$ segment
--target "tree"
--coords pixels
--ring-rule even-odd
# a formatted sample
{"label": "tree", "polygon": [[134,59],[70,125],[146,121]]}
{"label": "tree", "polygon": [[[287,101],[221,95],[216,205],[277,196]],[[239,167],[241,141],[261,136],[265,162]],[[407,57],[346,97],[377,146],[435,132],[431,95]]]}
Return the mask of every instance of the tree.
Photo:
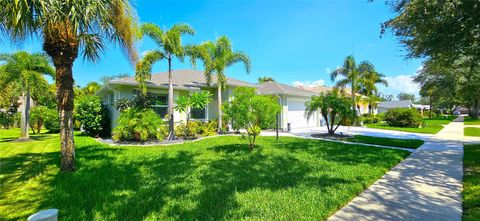
{"label": "tree", "polygon": [[400,100],[409,100],[413,102],[415,101],[415,96],[416,95],[412,94],[402,92],[398,94],[397,97]]}
{"label": "tree", "polygon": [[[360,90],[360,83],[365,81],[364,80],[365,75],[371,74],[375,72],[373,65],[367,61],[362,61],[357,67],[355,60],[353,56],[347,56],[344,61],[343,66],[331,72],[330,76],[332,81],[334,81],[340,75],[344,77],[344,78],[336,82],[335,88],[340,88],[343,90],[349,84],[351,88],[351,96],[352,102],[351,105],[356,117],[357,111],[356,95]],[[373,90],[373,87],[368,89]],[[377,76],[380,76],[377,72]],[[372,84],[375,86],[375,83]],[[371,87],[371,85],[367,86]]]}
{"label": "tree", "polygon": [[108,134],[109,130],[108,110],[102,102],[101,97],[91,95],[93,96],[83,96],[76,100],[75,105],[76,119],[81,123],[83,131],[86,135],[92,136],[96,137],[103,134],[103,135]]}
{"label": "tree", "polygon": [[236,127],[246,130],[249,143],[249,148],[253,149],[255,145],[256,137],[260,134],[262,125],[271,125],[275,120],[276,115],[280,112],[281,108],[276,97],[265,95],[258,95],[254,88],[239,87],[234,90],[234,99],[225,105],[229,110],[226,112],[232,114],[229,118],[235,120]]}
{"label": "tree", "polygon": [[182,45],[181,37],[185,34],[194,35],[194,30],[188,24],[179,24],[175,25],[170,29],[166,31],[161,30],[156,24],[150,23],[145,23],[141,25],[140,29],[142,36],[149,36],[157,45],[158,49],[149,51],[146,52],[140,62],[137,64],[136,69],[135,78],[139,84],[142,93],[145,94],[147,91],[146,81],[151,79],[151,71],[153,64],[161,60],[166,59],[168,64],[168,77],[169,81],[168,94],[169,131],[168,140],[172,140],[175,139],[174,126],[174,111],[173,113],[174,105],[173,100],[172,61],[176,56],[181,62],[188,51],[187,51],[185,46]]}
{"label": "tree", "polygon": [[102,85],[95,81],[92,81],[88,83],[82,88],[81,89],[81,96],[91,96],[95,95],[95,94],[102,86]]}
{"label": "tree", "polygon": [[384,75],[376,71],[374,65],[369,62],[362,62],[359,67],[359,71],[362,75],[359,82],[361,94],[365,95],[364,100],[368,102],[369,113],[373,115],[373,109],[376,108],[377,104],[380,100],[377,95],[378,91],[377,84],[382,84],[388,88],[388,83],[386,80]]}
{"label": "tree", "polygon": [[0,8],[2,8],[2,15],[0,19],[0,30],[9,39],[20,42],[28,37],[39,36],[43,42],[43,49],[52,59],[56,69],[57,103],[60,121],[61,161],[61,171],[73,171],[75,167],[75,152],[73,132],[73,111],[74,101],[73,86],[74,82],[72,72],[73,64],[79,53],[83,53],[83,58],[92,61],[98,61],[107,41],[118,43],[133,64],[137,60],[136,51],[134,47],[135,35],[135,19],[129,0],[99,1],[82,1],[78,0],[62,1],[40,0],[26,0],[22,1],[0,1]]}
{"label": "tree", "polygon": [[443,1],[421,1],[399,0],[389,0],[396,15],[397,16],[383,23],[382,28],[382,33],[390,29],[408,51],[407,57],[428,57],[440,60],[452,62],[462,56],[468,56],[475,60],[480,60],[480,35],[478,35],[478,24],[480,24],[480,16],[477,14],[480,7],[480,1],[447,0]]}
{"label": "tree", "polygon": [[336,90],[327,92],[322,92],[320,95],[314,96],[306,103],[306,107],[305,112],[307,118],[309,119],[319,110],[325,120],[327,126],[328,134],[333,135],[338,128],[342,121],[351,117],[356,113],[351,109],[351,101],[341,93]]}
{"label": "tree", "polygon": [[275,80],[271,77],[263,76],[265,77],[259,77],[258,80],[259,83],[270,82],[268,81],[275,82]]}
{"label": "tree", "polygon": [[222,132],[222,116],[223,118],[222,109],[222,91],[225,87],[227,82],[227,78],[224,71],[229,67],[239,62],[243,62],[246,72],[249,73],[251,68],[250,58],[245,53],[237,51],[233,51],[231,41],[226,36],[222,36],[215,41],[208,41],[196,46],[188,47],[191,54],[192,63],[195,65],[195,60],[199,59],[203,62],[206,81],[208,85],[212,85],[212,76],[216,73],[217,89],[218,111],[218,131]]}
{"label": "tree", "polygon": [[177,99],[176,103],[175,110],[186,113],[187,117],[186,120],[185,137],[188,137],[189,123],[191,113],[192,109],[205,109],[205,108],[212,99],[211,98],[212,95],[208,91],[204,91],[202,92],[194,92],[188,96],[181,96]]}
{"label": "tree", "polygon": [[6,62],[3,66],[0,78],[3,78],[2,82],[5,86],[0,85],[3,88],[8,85],[13,83],[21,88],[23,101],[22,102],[22,106],[23,108],[21,118],[21,135],[20,139],[29,139],[30,107],[31,95],[34,90],[48,86],[48,82],[43,75],[53,76],[55,71],[50,64],[46,56],[42,54],[30,54],[24,51],[20,51],[12,54],[4,54],[0,55],[0,60]]}

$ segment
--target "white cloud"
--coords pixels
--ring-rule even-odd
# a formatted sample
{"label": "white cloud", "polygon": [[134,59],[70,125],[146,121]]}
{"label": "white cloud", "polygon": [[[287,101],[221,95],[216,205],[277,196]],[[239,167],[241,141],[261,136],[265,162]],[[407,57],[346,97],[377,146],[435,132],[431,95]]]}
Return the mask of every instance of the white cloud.
{"label": "white cloud", "polygon": [[384,89],[383,88],[380,90],[391,94],[397,94],[402,92],[407,93],[414,94],[418,96],[420,88],[418,83],[415,83],[413,80],[414,75],[398,75],[400,76],[386,77],[386,79],[388,83],[388,87]]}
{"label": "white cloud", "polygon": [[325,80],[320,79],[319,80],[313,81],[295,81],[291,83],[295,86],[309,87],[322,86],[323,86],[325,82],[323,81]]}

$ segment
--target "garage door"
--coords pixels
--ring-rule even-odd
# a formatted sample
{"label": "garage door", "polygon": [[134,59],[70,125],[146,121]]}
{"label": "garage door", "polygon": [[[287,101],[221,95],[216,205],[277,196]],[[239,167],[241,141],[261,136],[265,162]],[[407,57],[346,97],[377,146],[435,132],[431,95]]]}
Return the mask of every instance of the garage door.
{"label": "garage door", "polygon": [[288,107],[287,122],[291,124],[290,125],[292,129],[299,128],[312,127],[316,126],[316,124],[317,120],[315,115],[313,116],[308,120],[305,116],[305,104],[306,100],[300,101],[302,100],[288,100]]}

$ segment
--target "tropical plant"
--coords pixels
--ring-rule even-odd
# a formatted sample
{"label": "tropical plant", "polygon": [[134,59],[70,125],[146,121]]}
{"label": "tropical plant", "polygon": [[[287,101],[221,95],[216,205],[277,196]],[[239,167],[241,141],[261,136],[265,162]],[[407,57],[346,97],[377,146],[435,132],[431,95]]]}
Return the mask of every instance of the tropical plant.
{"label": "tropical plant", "polygon": [[222,36],[215,41],[208,41],[196,46],[192,46],[187,49],[190,51],[192,63],[195,65],[195,60],[199,59],[203,62],[205,77],[208,85],[211,85],[214,74],[216,75],[217,91],[218,113],[218,131],[221,132],[223,123],[222,100],[222,91],[226,86],[227,82],[227,78],[224,71],[229,67],[239,62],[243,63],[247,73],[249,73],[251,69],[251,65],[249,57],[244,52],[233,51],[231,41],[226,36]]}
{"label": "tropical plant", "polygon": [[128,0],[101,1],[81,1],[77,0],[63,1],[39,0],[25,0],[23,1],[0,1],[0,7],[2,11],[0,18],[0,29],[5,36],[14,41],[22,41],[31,36],[40,37],[43,42],[43,49],[52,59],[56,70],[57,102],[60,116],[61,165],[61,171],[73,171],[75,167],[75,152],[73,132],[73,119],[74,97],[73,86],[74,82],[72,72],[73,64],[79,53],[82,53],[84,58],[93,61],[98,61],[105,45],[105,40],[118,43],[134,64],[137,58],[134,46],[135,36],[135,17]]}
{"label": "tropical plant", "polygon": [[355,60],[353,56],[347,56],[344,61],[343,66],[338,68],[332,72],[331,72],[330,76],[332,81],[335,81],[339,75],[343,76],[344,78],[336,82],[335,88],[341,88],[343,92],[347,85],[350,85],[350,93],[352,101],[351,105],[356,117],[357,113],[356,93],[360,90],[359,84],[362,76],[356,64]]}
{"label": "tropical plant", "polygon": [[224,105],[229,108],[228,114],[231,114],[230,119],[234,119],[235,128],[236,127],[247,130],[247,133],[250,149],[254,149],[256,137],[260,134],[262,125],[271,125],[275,120],[276,115],[280,112],[281,108],[276,97],[265,95],[258,95],[254,88],[239,87],[234,90],[234,99],[228,104]]}
{"label": "tropical plant", "polygon": [[336,89],[332,91],[320,93],[321,95],[313,96],[306,104],[305,114],[308,120],[319,110],[327,125],[328,134],[334,134],[342,122],[352,117],[355,113],[351,108],[351,102],[349,98],[345,97],[343,93],[339,93]]}
{"label": "tropical plant", "polygon": [[95,81],[90,81],[92,82],[86,83],[88,84],[84,86],[86,87],[79,87],[75,94],[76,97],[85,96],[91,96],[95,95],[95,94],[102,86],[102,85]]}
{"label": "tropical plant", "polygon": [[259,77],[258,80],[259,83],[270,82],[268,81],[275,82],[275,80],[271,77],[265,76],[263,77]]}
{"label": "tropical plant", "polygon": [[117,126],[113,129],[112,138],[117,141],[139,141],[143,142],[154,139],[161,140],[165,138],[166,132],[163,120],[151,109],[128,108],[122,112],[117,120]]}
{"label": "tropical plant", "polygon": [[81,123],[83,132],[90,136],[95,136],[104,135],[108,134],[109,130],[108,110],[106,108],[102,103],[102,99],[98,96],[83,96],[76,100],[75,105],[75,111],[76,113],[75,118]]}
{"label": "tropical plant", "polygon": [[8,129],[14,124],[15,120],[15,112],[0,110],[0,126],[1,126],[6,129]]}
{"label": "tropical plant", "polygon": [[397,95],[398,100],[409,100],[413,102],[415,101],[415,95],[413,94],[402,92]]}
{"label": "tropical plant", "polygon": [[[12,54],[0,54],[0,61],[4,61],[5,63],[1,69],[0,74],[2,84],[6,85],[13,84],[19,87],[22,92],[23,101],[22,102],[23,111],[22,109],[21,134],[21,139],[29,139],[29,132],[28,134],[30,118],[31,95],[36,89],[45,88],[49,85],[43,75],[53,76],[55,71],[49,62],[46,56],[42,54],[30,54],[24,51],[20,51]],[[6,86],[0,85],[3,89]]]}
{"label": "tropical plant", "polygon": [[143,94],[147,94],[147,89],[146,82],[151,79],[151,71],[153,64],[161,60],[166,59],[168,66],[168,80],[169,84],[168,91],[168,107],[169,131],[168,140],[172,140],[175,139],[174,126],[174,118],[173,113],[174,106],[172,73],[172,61],[175,57],[182,61],[187,53],[188,52],[182,44],[181,37],[185,34],[193,35],[195,30],[186,24],[176,24],[170,29],[166,31],[161,30],[156,24],[150,23],[145,23],[140,26],[141,35],[150,37],[157,45],[158,49],[145,52],[144,57],[137,63],[136,68],[135,78],[139,85],[140,89]]}
{"label": "tropical plant", "polygon": [[207,91],[205,91],[201,92],[194,92],[189,95],[190,96],[179,96],[176,102],[175,110],[185,113],[187,115],[186,119],[185,132],[185,137],[187,137],[192,134],[190,133],[189,132],[189,125],[190,117],[192,109],[205,109],[205,108],[212,99],[211,98],[212,95]]}
{"label": "tropical plant", "polygon": [[56,133],[60,132],[60,121],[58,113],[59,112],[55,109],[48,109],[44,114],[44,126],[49,132],[50,133]]}
{"label": "tropical plant", "polygon": [[361,98],[363,101],[368,103],[368,112],[369,114],[373,114],[373,110],[378,107],[378,104],[381,100],[381,98],[377,96],[378,95],[371,93],[373,94],[369,94],[371,95],[361,97]]}
{"label": "tropical plant", "polygon": [[45,121],[46,114],[45,114],[48,110],[48,108],[44,106],[35,106],[31,109],[30,116],[30,120],[29,124],[31,128],[33,133],[40,133],[42,128]]}

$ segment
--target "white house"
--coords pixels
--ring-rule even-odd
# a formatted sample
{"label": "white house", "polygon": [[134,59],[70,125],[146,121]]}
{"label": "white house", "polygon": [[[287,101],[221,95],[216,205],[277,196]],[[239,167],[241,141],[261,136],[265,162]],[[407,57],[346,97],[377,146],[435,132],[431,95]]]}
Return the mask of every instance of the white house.
{"label": "white house", "polygon": [[[257,88],[257,92],[261,94],[267,94],[277,96],[282,107],[282,112],[280,118],[280,127],[286,130],[289,124],[291,128],[311,127],[319,125],[318,114],[309,120],[305,119],[305,103],[310,97],[316,93],[299,88],[275,82],[267,82],[260,84],[254,84],[231,78],[227,78],[226,88],[222,93],[222,100],[224,103],[229,101],[233,95],[233,90],[237,87],[250,87]],[[210,120],[217,119],[218,108],[217,107],[217,86],[216,75],[212,76],[212,85],[207,85],[203,71],[193,70],[175,70],[173,73],[174,101],[180,96],[184,96],[195,91],[209,91],[212,95],[213,101],[203,110],[193,110],[191,116],[193,120]],[[138,85],[133,76],[119,79],[112,80],[98,91],[97,95],[101,96],[104,104],[108,107],[111,116],[112,128],[115,127],[119,113],[114,107],[116,100],[124,98],[129,99],[133,99],[133,94],[137,92]],[[151,107],[162,117],[167,114],[168,94],[168,72],[153,74],[151,79],[147,84],[148,91],[154,95],[157,99],[156,103]],[[178,123],[186,120],[186,115],[175,111],[174,116],[174,121]]]}

